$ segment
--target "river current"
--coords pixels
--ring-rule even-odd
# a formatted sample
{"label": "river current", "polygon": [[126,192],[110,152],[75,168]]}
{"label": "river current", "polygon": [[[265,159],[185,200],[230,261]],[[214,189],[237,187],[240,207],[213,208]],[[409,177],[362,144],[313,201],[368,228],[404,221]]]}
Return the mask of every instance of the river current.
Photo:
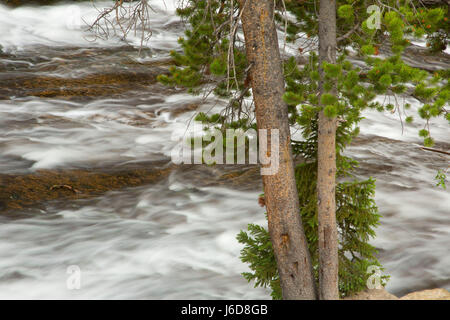
{"label": "river current", "polygon": [[[12,214],[0,215],[0,298],[162,299],[270,299],[268,290],[253,287],[239,273],[249,270],[239,259],[240,246],[235,235],[249,223],[265,224],[264,209],[258,206],[258,196],[261,192],[261,184],[236,188],[218,183],[203,183],[211,176],[222,173],[220,168],[174,169],[167,177],[155,183],[112,191],[94,198],[52,201],[40,209],[18,209]],[[0,99],[0,174],[26,174],[45,169],[57,170],[115,167],[170,161],[170,152],[177,142],[175,137],[185,129],[195,113],[223,106],[225,102],[211,97],[197,109],[173,114],[171,110],[199,100],[181,90],[166,90],[158,84],[149,84],[109,97],[77,97],[69,99],[31,95],[28,87],[2,93]],[[361,125],[361,136],[347,151],[360,162],[359,177],[373,176],[377,181],[376,201],[382,216],[373,244],[379,249],[379,258],[391,278],[386,289],[397,296],[416,290],[439,287],[450,290],[450,191],[437,187],[435,177],[437,170],[448,167],[448,158],[421,150],[417,131],[420,123],[402,128],[397,114],[367,111]],[[175,14],[175,3],[171,0],[151,2],[155,11],[151,13],[153,35],[138,57],[139,36],[131,36],[127,45],[116,37],[91,42],[83,21],[92,21],[97,13],[91,3],[61,4],[44,7],[22,7],[13,9],[0,5],[0,81],[26,77],[82,78],[92,74],[128,71],[136,65],[160,61],[168,57],[170,50],[178,49],[177,38],[183,34],[183,28]],[[450,146],[448,122],[434,119],[430,127],[438,147],[448,150]],[[67,290],[68,267],[76,265],[81,269],[81,289]],[[405,97],[414,110],[420,104],[412,97]],[[107,2],[95,2],[100,9]],[[436,68],[442,68],[442,62],[437,61]]]}

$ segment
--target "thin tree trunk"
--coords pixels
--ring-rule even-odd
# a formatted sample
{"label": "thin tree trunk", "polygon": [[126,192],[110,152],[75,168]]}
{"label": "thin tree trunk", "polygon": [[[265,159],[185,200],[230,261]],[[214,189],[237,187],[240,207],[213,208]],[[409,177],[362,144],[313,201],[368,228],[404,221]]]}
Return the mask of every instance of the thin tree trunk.
{"label": "thin tree trunk", "polygon": [[[282,99],[284,92],[284,79],[273,13],[274,0],[239,0],[242,12],[242,22],[245,40],[248,63],[252,66],[250,70],[250,80],[255,106],[258,129],[279,129],[279,168],[276,174],[270,175],[263,175],[263,181],[268,219],[268,225],[280,277],[283,299],[316,299],[315,285],[309,253],[299,211],[299,202],[296,186],[291,148],[287,106]],[[271,151],[269,135],[267,149]]]}
{"label": "thin tree trunk", "polygon": [[[336,220],[335,186],[336,166],[336,131],[337,123],[336,119],[329,119],[322,110],[319,115],[318,132],[318,180],[317,184],[318,202],[319,276],[319,298],[326,300],[339,299],[338,282],[338,240]],[[336,4],[335,0],[320,0],[319,19],[319,56],[321,80],[320,92],[323,93],[323,89],[324,73],[321,67],[322,62],[336,63]]]}

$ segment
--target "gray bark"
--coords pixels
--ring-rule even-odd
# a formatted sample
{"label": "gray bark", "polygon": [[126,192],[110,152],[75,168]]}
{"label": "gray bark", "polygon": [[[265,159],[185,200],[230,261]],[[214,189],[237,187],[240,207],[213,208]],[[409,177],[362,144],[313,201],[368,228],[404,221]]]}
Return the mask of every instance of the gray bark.
{"label": "gray bark", "polygon": [[[284,79],[275,24],[273,19],[274,1],[270,0],[240,0],[242,15],[242,20],[248,63],[252,66],[250,70],[250,79],[255,107],[258,129],[279,129],[279,168],[276,174],[263,176],[263,182],[268,219],[268,226],[280,276],[283,299],[316,299],[315,285],[309,253],[299,211],[299,202],[295,179],[290,137],[287,106],[282,99],[284,92]],[[271,150],[269,138],[268,150]]]}
{"label": "gray bark", "polygon": [[[336,144],[335,140],[337,123],[336,119],[329,119],[322,110],[319,115],[318,132],[318,179],[317,183],[318,201],[319,261],[319,299],[330,300],[339,299],[338,284],[338,241],[336,219],[335,186],[336,166]],[[335,0],[320,0],[319,19],[319,61],[321,66],[324,61],[331,63],[336,63],[336,4]],[[320,88],[321,93],[323,93],[324,72],[320,66],[321,83]]]}

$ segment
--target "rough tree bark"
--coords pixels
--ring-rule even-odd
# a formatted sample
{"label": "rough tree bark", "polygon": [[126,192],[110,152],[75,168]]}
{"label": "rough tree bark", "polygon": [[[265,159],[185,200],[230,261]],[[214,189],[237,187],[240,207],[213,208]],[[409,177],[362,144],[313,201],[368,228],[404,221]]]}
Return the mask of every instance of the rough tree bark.
{"label": "rough tree bark", "polygon": [[[263,176],[263,181],[268,219],[268,225],[280,277],[283,299],[316,299],[316,292],[310,257],[299,211],[299,204],[296,186],[291,148],[287,106],[282,99],[284,92],[284,79],[275,24],[273,17],[274,1],[270,0],[239,0],[242,13],[242,20],[248,63],[253,67],[249,70],[250,80],[255,106],[258,129],[279,129],[279,168],[276,174]],[[268,150],[271,150],[269,134],[268,141]]]}
{"label": "rough tree bark", "polygon": [[[322,300],[339,299],[338,284],[338,240],[336,220],[335,186],[336,166],[336,144],[335,140],[337,123],[336,119],[329,119],[322,110],[319,115],[318,132],[318,179],[317,183],[318,201],[319,276],[319,298]],[[321,66],[324,61],[331,63],[336,63],[336,4],[335,0],[320,0],[319,19],[319,61]],[[319,89],[323,94],[324,71],[320,68],[321,83]]]}

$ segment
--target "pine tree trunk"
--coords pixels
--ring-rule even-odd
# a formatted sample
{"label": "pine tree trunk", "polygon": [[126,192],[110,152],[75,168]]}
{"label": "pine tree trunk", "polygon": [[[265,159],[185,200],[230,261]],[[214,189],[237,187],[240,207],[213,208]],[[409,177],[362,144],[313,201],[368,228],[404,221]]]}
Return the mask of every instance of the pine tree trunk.
{"label": "pine tree trunk", "polygon": [[[258,129],[279,129],[279,168],[276,174],[270,175],[262,175],[268,219],[268,226],[280,276],[283,299],[316,299],[315,285],[309,253],[299,211],[299,202],[296,186],[291,148],[287,106],[282,99],[284,92],[284,79],[273,13],[274,0],[240,0],[242,15],[242,22],[245,40],[248,63],[252,66],[250,70],[250,80],[255,106]],[[271,150],[269,137],[268,150]]]}
{"label": "pine tree trunk", "polygon": [[[339,299],[338,284],[338,240],[336,220],[335,186],[336,166],[336,144],[335,140],[337,123],[336,119],[329,119],[322,110],[319,115],[318,132],[318,180],[317,184],[318,200],[319,273],[319,298],[326,300]],[[319,19],[319,57],[320,65],[325,61],[331,63],[336,63],[336,4],[335,0],[320,0]],[[320,89],[323,94],[323,83],[324,73],[320,69],[321,79]]]}

